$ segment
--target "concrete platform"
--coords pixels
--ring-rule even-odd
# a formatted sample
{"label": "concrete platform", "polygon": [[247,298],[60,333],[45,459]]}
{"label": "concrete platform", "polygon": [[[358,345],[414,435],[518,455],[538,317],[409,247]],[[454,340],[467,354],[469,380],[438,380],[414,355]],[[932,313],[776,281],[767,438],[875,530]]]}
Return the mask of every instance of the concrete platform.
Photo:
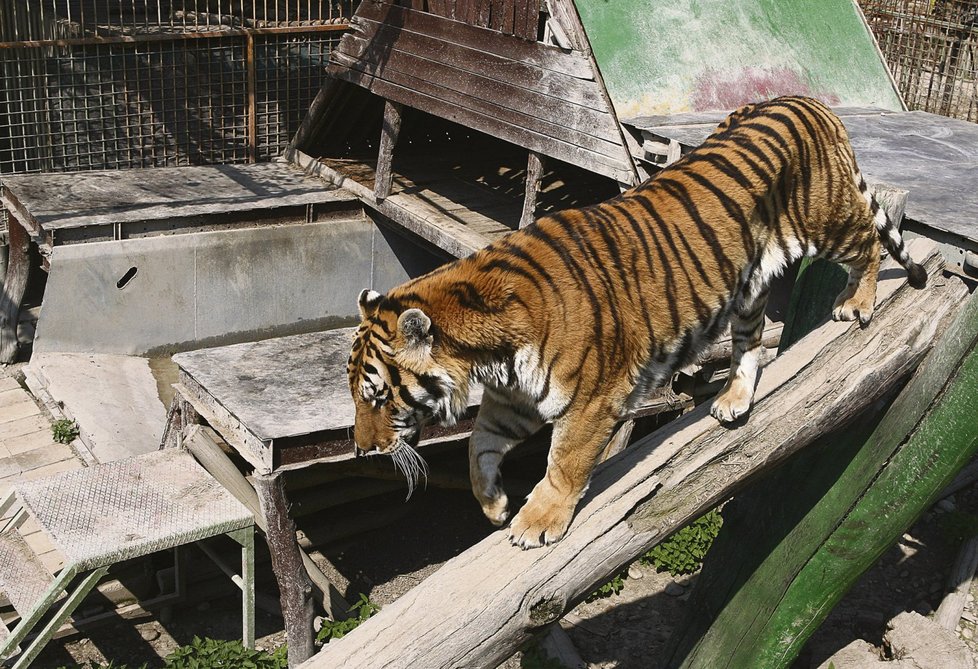
{"label": "concrete platform", "polygon": [[157,380],[147,358],[104,354],[48,353],[36,353],[24,371],[32,392],[54,403],[66,416],[75,420],[81,432],[81,438],[95,460],[105,463],[156,450],[161,440],[166,417],[166,407],[160,397]]}

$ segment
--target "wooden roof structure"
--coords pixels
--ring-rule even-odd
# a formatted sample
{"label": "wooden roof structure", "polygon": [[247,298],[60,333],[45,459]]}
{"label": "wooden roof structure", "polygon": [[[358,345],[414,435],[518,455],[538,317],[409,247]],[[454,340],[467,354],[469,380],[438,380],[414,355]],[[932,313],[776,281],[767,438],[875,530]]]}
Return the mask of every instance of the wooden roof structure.
{"label": "wooden roof structure", "polygon": [[[807,0],[711,0],[695,11],[658,0],[395,0],[362,0],[346,33],[330,58],[327,80],[286,154],[290,160],[353,191],[379,212],[454,256],[464,255],[533,220],[540,211],[596,202],[651,175],[659,162],[631,117],[723,110],[763,97],[805,92],[835,104],[902,110],[902,102],[854,0],[828,0],[815,12]],[[572,186],[573,174],[604,177],[603,189]],[[556,205],[547,197],[558,185],[566,186]]]}

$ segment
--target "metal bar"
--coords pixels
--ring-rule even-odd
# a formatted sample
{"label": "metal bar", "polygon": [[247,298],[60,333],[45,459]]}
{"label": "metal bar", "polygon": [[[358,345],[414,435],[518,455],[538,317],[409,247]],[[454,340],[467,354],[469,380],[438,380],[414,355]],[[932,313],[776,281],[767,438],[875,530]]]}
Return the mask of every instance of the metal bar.
{"label": "metal bar", "polygon": [[54,616],[42,629],[41,633],[35,638],[14,664],[12,669],[26,669],[54,635],[62,624],[108,571],[108,566],[97,569],[87,575]]}
{"label": "metal bar", "polygon": [[255,565],[254,526],[231,532],[229,536],[240,544],[242,548],[241,586],[242,592],[242,636],[244,646],[251,649],[255,648]]}
{"label": "metal bar", "polygon": [[111,44],[135,44],[151,42],[166,42],[189,41],[204,39],[217,39],[250,35],[289,35],[315,33],[341,32],[350,28],[348,23],[304,26],[270,27],[250,28],[236,28],[198,32],[104,36],[79,38],[10,41],[0,42],[0,48],[29,48],[62,47]]}
{"label": "metal bar", "polygon": [[246,60],[247,82],[247,125],[248,147],[248,163],[254,163],[257,159],[257,119],[256,80],[254,42],[254,36],[250,33],[246,33]]}
{"label": "metal bar", "polygon": [[[77,573],[72,565],[68,565],[52,583],[44,595],[31,611],[24,615],[11,632],[10,636],[0,644],[0,657],[6,656],[11,649],[19,645],[26,637],[48,609],[56,602],[59,595],[66,588]],[[28,665],[21,665],[19,659],[16,667]],[[36,640],[30,644],[33,648]]]}

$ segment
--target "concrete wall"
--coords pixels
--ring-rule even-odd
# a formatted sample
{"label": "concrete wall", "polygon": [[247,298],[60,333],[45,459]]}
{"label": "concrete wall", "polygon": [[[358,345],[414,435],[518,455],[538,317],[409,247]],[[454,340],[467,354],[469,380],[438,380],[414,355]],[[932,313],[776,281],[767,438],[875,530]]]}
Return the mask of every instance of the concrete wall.
{"label": "concrete wall", "polygon": [[[366,218],[358,218],[60,246],[54,249],[34,345],[34,352],[112,353],[138,355],[163,353],[350,324],[357,315],[356,296],[366,286],[382,291],[437,266],[440,260]],[[136,272],[123,286],[118,284],[134,267]]]}

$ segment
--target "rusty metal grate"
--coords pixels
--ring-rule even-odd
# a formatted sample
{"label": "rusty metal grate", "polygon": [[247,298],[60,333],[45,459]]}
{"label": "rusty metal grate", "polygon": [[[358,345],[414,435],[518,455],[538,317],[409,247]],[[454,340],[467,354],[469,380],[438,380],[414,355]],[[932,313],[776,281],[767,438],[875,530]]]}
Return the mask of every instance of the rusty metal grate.
{"label": "rusty metal grate", "polygon": [[0,0],[0,174],[261,161],[276,157],[294,133],[319,88],[329,52],[342,34],[358,0]]}
{"label": "rusty metal grate", "polygon": [[860,4],[883,52],[901,93],[910,108],[978,122],[978,0],[860,0]]}
{"label": "rusty metal grate", "polygon": [[240,162],[266,159],[279,153],[318,89],[327,56],[353,10],[352,1],[315,2],[311,0],[251,1],[79,0],[0,0],[0,173]]}

